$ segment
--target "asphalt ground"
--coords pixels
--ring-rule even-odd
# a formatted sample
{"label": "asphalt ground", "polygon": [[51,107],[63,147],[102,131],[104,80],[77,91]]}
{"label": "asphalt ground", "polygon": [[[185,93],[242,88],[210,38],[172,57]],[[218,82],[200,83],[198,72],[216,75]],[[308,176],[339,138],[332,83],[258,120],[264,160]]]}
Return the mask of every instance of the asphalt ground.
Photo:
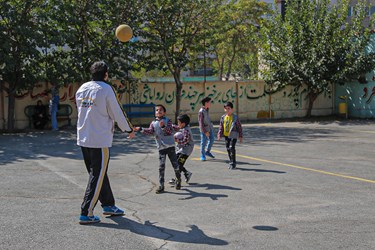
{"label": "asphalt ground", "polygon": [[[88,178],[79,148],[76,144],[75,130],[47,131],[32,131],[14,134],[1,134],[0,139],[0,249],[209,249],[375,249],[375,213],[374,209],[375,167],[374,151],[375,147],[375,128],[373,120],[318,120],[320,121],[272,122],[244,124],[244,144],[237,144],[237,169],[229,171],[224,141],[215,141],[212,152],[217,156],[202,163],[199,159],[199,135],[197,127],[192,127],[197,147],[185,165],[193,174],[190,184],[183,183],[182,190],[176,190],[167,184],[165,194],[154,194],[158,183],[158,155],[153,138],[139,134],[131,141],[126,138],[127,134],[116,132],[109,169],[109,176],[117,205],[127,211],[125,216],[110,217],[102,215],[99,203],[94,214],[101,216],[101,223],[85,226],[78,224],[81,203]],[[168,161],[166,173],[166,180],[173,177],[172,167]]]}

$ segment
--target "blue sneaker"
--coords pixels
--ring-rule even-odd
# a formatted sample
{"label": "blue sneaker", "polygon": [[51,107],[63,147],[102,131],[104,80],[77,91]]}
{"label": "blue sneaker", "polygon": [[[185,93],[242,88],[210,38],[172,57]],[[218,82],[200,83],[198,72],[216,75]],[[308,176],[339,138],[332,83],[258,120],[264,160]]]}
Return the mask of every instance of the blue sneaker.
{"label": "blue sneaker", "polygon": [[119,208],[115,206],[103,206],[103,214],[106,215],[124,215],[124,211]]}
{"label": "blue sneaker", "polygon": [[205,154],[207,156],[212,157],[210,158],[215,158],[215,157],[212,153],[207,151]]}
{"label": "blue sneaker", "polygon": [[201,156],[200,159],[202,161],[206,161],[206,157],[205,156]]}
{"label": "blue sneaker", "polygon": [[100,222],[100,218],[97,216],[88,216],[80,215],[79,222],[79,224],[83,225],[96,223]]}

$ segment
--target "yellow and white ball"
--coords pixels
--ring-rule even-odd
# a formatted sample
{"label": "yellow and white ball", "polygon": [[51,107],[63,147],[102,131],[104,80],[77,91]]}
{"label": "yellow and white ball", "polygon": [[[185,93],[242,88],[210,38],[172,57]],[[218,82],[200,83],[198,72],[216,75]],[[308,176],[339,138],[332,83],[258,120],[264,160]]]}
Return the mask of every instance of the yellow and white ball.
{"label": "yellow and white ball", "polygon": [[121,24],[123,25],[119,25],[116,29],[115,34],[118,40],[122,42],[126,42],[130,40],[131,39],[133,35],[133,31],[132,31],[131,27],[125,24]]}

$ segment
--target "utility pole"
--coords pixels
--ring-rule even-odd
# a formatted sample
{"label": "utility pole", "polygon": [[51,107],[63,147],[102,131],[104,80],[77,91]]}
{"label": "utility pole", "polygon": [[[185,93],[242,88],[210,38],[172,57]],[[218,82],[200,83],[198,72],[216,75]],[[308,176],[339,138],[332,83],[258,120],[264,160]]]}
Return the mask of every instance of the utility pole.
{"label": "utility pole", "polygon": [[279,9],[282,16],[282,20],[284,20],[286,12],[286,1],[284,0],[277,0],[277,4],[280,4],[280,9]]}
{"label": "utility pole", "polygon": [[204,56],[203,54],[204,58],[204,83],[206,83],[206,38],[204,38]]}

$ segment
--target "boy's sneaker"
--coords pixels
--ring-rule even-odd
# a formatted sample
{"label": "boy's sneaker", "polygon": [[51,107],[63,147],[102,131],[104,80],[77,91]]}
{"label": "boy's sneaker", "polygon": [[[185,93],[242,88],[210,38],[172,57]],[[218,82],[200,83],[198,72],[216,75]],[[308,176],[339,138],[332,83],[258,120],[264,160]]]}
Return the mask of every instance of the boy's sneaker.
{"label": "boy's sneaker", "polygon": [[205,156],[201,156],[200,159],[202,161],[206,161],[206,157]]}
{"label": "boy's sneaker", "polygon": [[159,186],[156,191],[156,194],[159,194],[164,193],[164,186]]}
{"label": "boy's sneaker", "polygon": [[170,181],[169,179],[169,184],[174,185],[175,183],[175,179],[173,177]]}
{"label": "boy's sneaker", "polygon": [[236,167],[236,165],[232,163],[230,163],[228,168],[231,170],[235,169]]}
{"label": "boy's sneaker", "polygon": [[175,181],[176,185],[175,186],[176,190],[180,190],[181,188],[181,179],[176,179],[176,183]]}
{"label": "boy's sneaker", "polygon": [[207,151],[205,154],[207,156],[212,157],[210,158],[215,158],[215,157],[212,153]]}
{"label": "boy's sneaker", "polygon": [[100,222],[100,218],[97,216],[88,216],[80,215],[79,222],[79,224],[83,225],[96,223]]}
{"label": "boy's sneaker", "polygon": [[106,215],[124,215],[124,211],[119,208],[115,206],[103,206],[103,214]]}
{"label": "boy's sneaker", "polygon": [[186,174],[185,172],[185,182],[188,183],[189,183],[190,179],[191,179],[192,173],[191,172],[187,172]]}

